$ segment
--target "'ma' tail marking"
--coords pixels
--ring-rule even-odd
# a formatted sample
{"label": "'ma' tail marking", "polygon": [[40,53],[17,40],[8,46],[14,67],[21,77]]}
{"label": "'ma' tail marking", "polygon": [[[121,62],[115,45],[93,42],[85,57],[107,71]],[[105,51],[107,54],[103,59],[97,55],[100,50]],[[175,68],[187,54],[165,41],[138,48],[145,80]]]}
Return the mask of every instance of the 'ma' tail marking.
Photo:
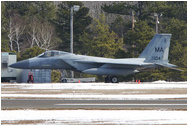
{"label": "'ma' tail marking", "polygon": [[147,46],[144,50],[139,57],[140,58],[146,58],[145,62],[162,63],[168,63],[168,58],[170,43],[171,34],[156,34],[154,37]]}

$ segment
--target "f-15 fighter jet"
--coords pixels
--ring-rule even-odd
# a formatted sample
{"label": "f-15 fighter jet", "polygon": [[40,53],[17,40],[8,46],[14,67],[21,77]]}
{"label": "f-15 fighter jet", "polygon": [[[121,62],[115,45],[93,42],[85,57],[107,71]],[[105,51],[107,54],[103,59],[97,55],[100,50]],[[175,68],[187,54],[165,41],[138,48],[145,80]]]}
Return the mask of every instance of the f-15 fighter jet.
{"label": "f-15 fighter jet", "polygon": [[36,57],[21,61],[10,65],[10,67],[22,69],[65,69],[80,72],[97,75],[106,75],[105,82],[108,82],[117,83],[118,81],[117,75],[122,75],[126,76],[127,75],[136,73],[150,68],[161,67],[166,67],[172,69],[178,70],[175,65],[169,63],[168,58],[170,42],[171,34],[156,34],[138,58],[130,58],[116,59],[97,57],[82,55],[77,55],[75,54],[62,51],[50,50],[52,51],[47,51],[43,53]]}

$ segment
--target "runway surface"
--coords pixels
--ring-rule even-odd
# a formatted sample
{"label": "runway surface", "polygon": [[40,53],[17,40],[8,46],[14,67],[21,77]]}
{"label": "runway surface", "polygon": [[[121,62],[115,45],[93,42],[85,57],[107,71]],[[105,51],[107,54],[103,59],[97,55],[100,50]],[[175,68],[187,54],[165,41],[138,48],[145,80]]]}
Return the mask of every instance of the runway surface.
{"label": "runway surface", "polygon": [[120,109],[124,110],[129,109],[160,109],[169,110],[167,109],[174,110],[186,110],[187,108],[187,100],[62,100],[56,99],[58,100],[50,99],[2,99],[1,102],[1,109],[110,109]]}

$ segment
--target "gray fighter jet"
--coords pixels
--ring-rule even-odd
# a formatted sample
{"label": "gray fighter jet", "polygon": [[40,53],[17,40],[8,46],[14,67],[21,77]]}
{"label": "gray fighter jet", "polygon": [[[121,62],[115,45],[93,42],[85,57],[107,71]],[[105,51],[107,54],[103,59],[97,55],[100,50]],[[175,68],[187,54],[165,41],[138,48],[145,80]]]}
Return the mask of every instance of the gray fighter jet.
{"label": "gray fighter jet", "polygon": [[10,65],[10,67],[22,69],[65,69],[80,72],[97,75],[106,75],[105,82],[108,82],[117,83],[118,81],[117,75],[124,75],[124,76],[146,70],[151,68],[160,67],[166,67],[171,69],[178,70],[175,65],[169,63],[168,58],[170,42],[171,34],[156,34],[138,58],[132,58],[116,59],[97,57],[82,55],[78,55],[71,53],[60,51],[53,50],[45,52],[36,57],[21,61]]}

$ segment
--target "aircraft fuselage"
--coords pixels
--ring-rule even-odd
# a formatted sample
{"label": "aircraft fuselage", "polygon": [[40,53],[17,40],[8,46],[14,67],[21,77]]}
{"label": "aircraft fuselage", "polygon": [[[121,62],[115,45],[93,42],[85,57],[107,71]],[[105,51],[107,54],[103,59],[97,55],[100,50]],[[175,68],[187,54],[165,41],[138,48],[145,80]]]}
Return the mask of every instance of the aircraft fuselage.
{"label": "aircraft fuselage", "polygon": [[[126,75],[136,73],[140,71],[136,70],[137,67],[133,66],[125,66],[118,63],[122,63],[127,62],[130,64],[134,62],[136,62],[142,64],[146,64],[148,63],[144,63],[145,58],[140,58],[116,59],[106,58],[89,56],[72,54],[73,53],[68,53],[61,51],[48,51],[43,54],[36,57],[21,61],[17,63],[10,66],[11,67],[13,67],[23,69],[64,69],[76,71],[90,74],[101,75]],[[51,53],[54,52],[58,52],[58,55],[54,56],[54,55],[43,56],[45,55],[45,53]],[[116,63],[114,64],[105,64],[107,62],[112,63]]]}

